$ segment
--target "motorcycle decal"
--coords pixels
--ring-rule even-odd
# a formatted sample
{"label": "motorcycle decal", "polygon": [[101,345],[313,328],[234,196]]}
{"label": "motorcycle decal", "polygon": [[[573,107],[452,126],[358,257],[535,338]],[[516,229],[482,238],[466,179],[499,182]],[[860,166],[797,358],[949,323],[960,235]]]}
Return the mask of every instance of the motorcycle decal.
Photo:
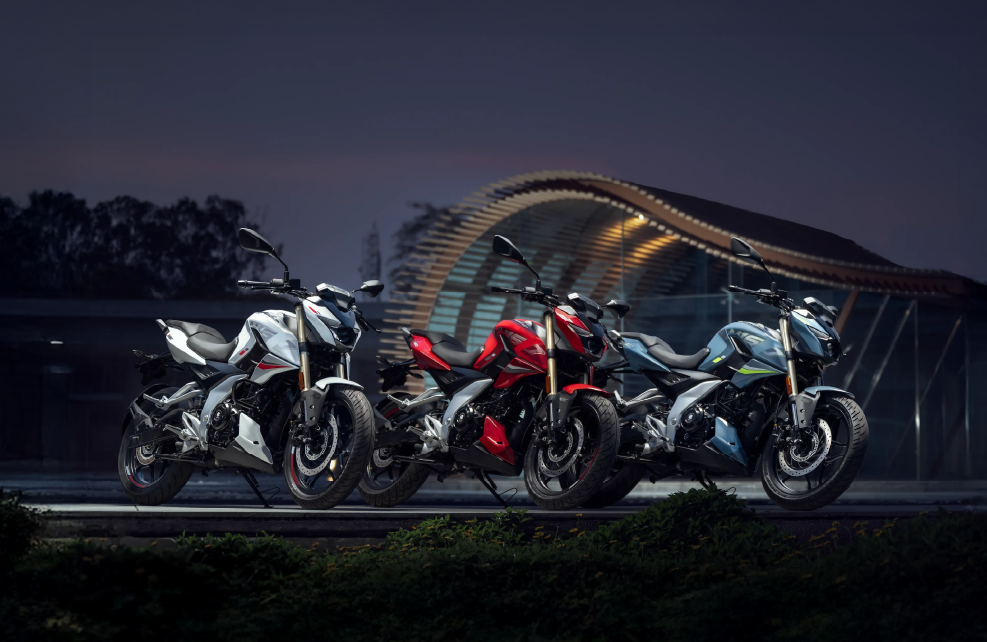
{"label": "motorcycle decal", "polygon": [[511,386],[519,379],[536,374],[542,374],[546,371],[519,358],[513,358],[507,365],[498,377],[494,386],[496,388],[506,388]]}
{"label": "motorcycle decal", "polygon": [[272,377],[281,372],[298,368],[294,364],[288,363],[272,354],[266,354],[263,358],[257,365],[250,378],[252,382],[261,384],[269,381]]}
{"label": "motorcycle decal", "polygon": [[489,416],[485,416],[483,433],[479,440],[481,444],[493,455],[512,465],[516,464],[513,451],[509,445],[505,430],[502,424]]}
{"label": "motorcycle decal", "polygon": [[581,339],[572,328],[574,326],[588,332],[588,329],[578,317],[568,314],[557,307],[555,310],[555,325],[560,334],[564,337],[569,349],[580,354],[585,354],[585,350]]}

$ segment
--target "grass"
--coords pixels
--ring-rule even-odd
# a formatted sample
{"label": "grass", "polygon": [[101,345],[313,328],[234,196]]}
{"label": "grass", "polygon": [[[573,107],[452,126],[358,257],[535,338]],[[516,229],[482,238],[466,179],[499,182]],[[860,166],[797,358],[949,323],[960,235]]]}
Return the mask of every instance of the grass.
{"label": "grass", "polygon": [[554,532],[531,528],[524,511],[505,511],[488,521],[436,519],[390,534],[383,545],[325,551],[300,547],[276,537],[185,537],[176,551],[114,549],[83,541],[57,547],[30,540],[38,533],[38,518],[13,502],[2,504],[1,544],[12,551],[0,572],[0,639],[61,640],[260,640],[273,638],[295,640],[669,640],[984,640],[987,630],[979,615],[987,598],[987,519],[942,513],[897,524],[859,526],[856,542],[836,548],[836,528],[806,544],[764,522],[737,498],[722,491],[692,490],[594,531]]}

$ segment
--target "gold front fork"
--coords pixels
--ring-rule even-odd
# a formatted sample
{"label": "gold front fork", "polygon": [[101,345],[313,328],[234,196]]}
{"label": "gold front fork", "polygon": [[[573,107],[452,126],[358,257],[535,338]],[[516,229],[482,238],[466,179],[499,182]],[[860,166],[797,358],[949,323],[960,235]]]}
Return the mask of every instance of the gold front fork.
{"label": "gold front fork", "polygon": [[791,338],[789,332],[789,319],[782,315],[779,319],[779,328],[781,335],[781,339],[785,353],[789,383],[787,387],[790,398],[793,398],[798,395],[797,381],[794,358],[792,352],[792,347]]}
{"label": "gold front fork", "polygon": [[297,329],[296,333],[300,359],[300,379],[299,383],[302,391],[308,390],[311,386],[310,377],[309,359],[305,331],[305,317],[303,304],[299,302],[295,306]]}
{"label": "gold front fork", "polygon": [[550,309],[545,312],[543,319],[546,333],[545,341],[547,356],[548,378],[548,394],[555,395],[558,391],[558,384],[555,354],[554,329],[554,311]]}
{"label": "gold front fork", "polygon": [[787,378],[786,385],[789,398],[789,407],[791,415],[792,426],[796,427],[804,426],[812,417],[799,417],[798,410],[797,397],[799,393],[796,373],[794,356],[792,352],[792,344],[789,332],[790,326],[788,317],[784,315],[779,317],[779,328],[786,359],[787,373]]}

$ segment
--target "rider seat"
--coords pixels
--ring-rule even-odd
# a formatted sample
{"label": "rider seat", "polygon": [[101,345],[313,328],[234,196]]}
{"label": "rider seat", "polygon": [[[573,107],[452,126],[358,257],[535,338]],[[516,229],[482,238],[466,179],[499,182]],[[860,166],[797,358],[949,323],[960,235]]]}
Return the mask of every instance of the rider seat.
{"label": "rider seat", "polygon": [[670,367],[686,370],[695,370],[710,353],[709,348],[704,348],[697,353],[689,356],[679,355],[663,340],[655,336],[632,332],[625,332],[620,335],[625,338],[637,339],[647,348],[650,355],[662,363]]}
{"label": "rider seat", "polygon": [[467,368],[471,368],[481,353],[481,348],[471,351],[467,351],[464,345],[452,336],[444,333],[432,331],[411,329],[410,333],[415,336],[421,336],[429,340],[432,344],[432,352],[451,366]]}
{"label": "rider seat", "polygon": [[215,329],[207,325],[174,320],[165,320],[166,325],[179,329],[188,336],[187,347],[206,360],[225,362],[231,357],[236,345],[236,340],[227,343],[224,337]]}

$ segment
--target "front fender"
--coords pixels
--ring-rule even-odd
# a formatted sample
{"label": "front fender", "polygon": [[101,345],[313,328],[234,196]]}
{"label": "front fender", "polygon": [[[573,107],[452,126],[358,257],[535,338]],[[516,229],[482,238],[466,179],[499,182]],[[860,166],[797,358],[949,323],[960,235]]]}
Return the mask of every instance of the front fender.
{"label": "front fender", "polygon": [[609,392],[597,387],[586,384],[571,384],[555,395],[548,398],[543,405],[545,417],[552,428],[557,428],[564,425],[572,405],[576,398],[581,394],[588,392],[600,393],[608,397],[612,396]]}
{"label": "front fender", "polygon": [[364,387],[350,380],[338,377],[328,377],[318,380],[311,388],[300,393],[299,402],[302,406],[302,413],[308,426],[316,425],[326,398],[333,387],[349,387],[362,391]]}
{"label": "front fender", "polygon": [[586,384],[579,383],[577,384],[572,384],[564,387],[563,391],[573,396],[577,391],[586,390],[597,392],[607,397],[611,397],[611,393],[601,388]]}
{"label": "front fender", "polygon": [[809,426],[816,406],[823,396],[835,395],[846,396],[852,399],[854,398],[853,394],[847,391],[831,386],[810,386],[802,391],[796,398],[796,410],[799,414],[798,421],[798,426]]}
{"label": "front fender", "polygon": [[361,390],[365,389],[362,386],[350,380],[338,377],[329,377],[318,380],[314,385],[325,391],[329,386],[339,386],[352,387]]}
{"label": "front fender", "polygon": [[808,393],[815,396],[820,393],[839,393],[854,399],[854,395],[848,391],[831,386],[811,386],[806,388],[805,388],[803,392]]}

